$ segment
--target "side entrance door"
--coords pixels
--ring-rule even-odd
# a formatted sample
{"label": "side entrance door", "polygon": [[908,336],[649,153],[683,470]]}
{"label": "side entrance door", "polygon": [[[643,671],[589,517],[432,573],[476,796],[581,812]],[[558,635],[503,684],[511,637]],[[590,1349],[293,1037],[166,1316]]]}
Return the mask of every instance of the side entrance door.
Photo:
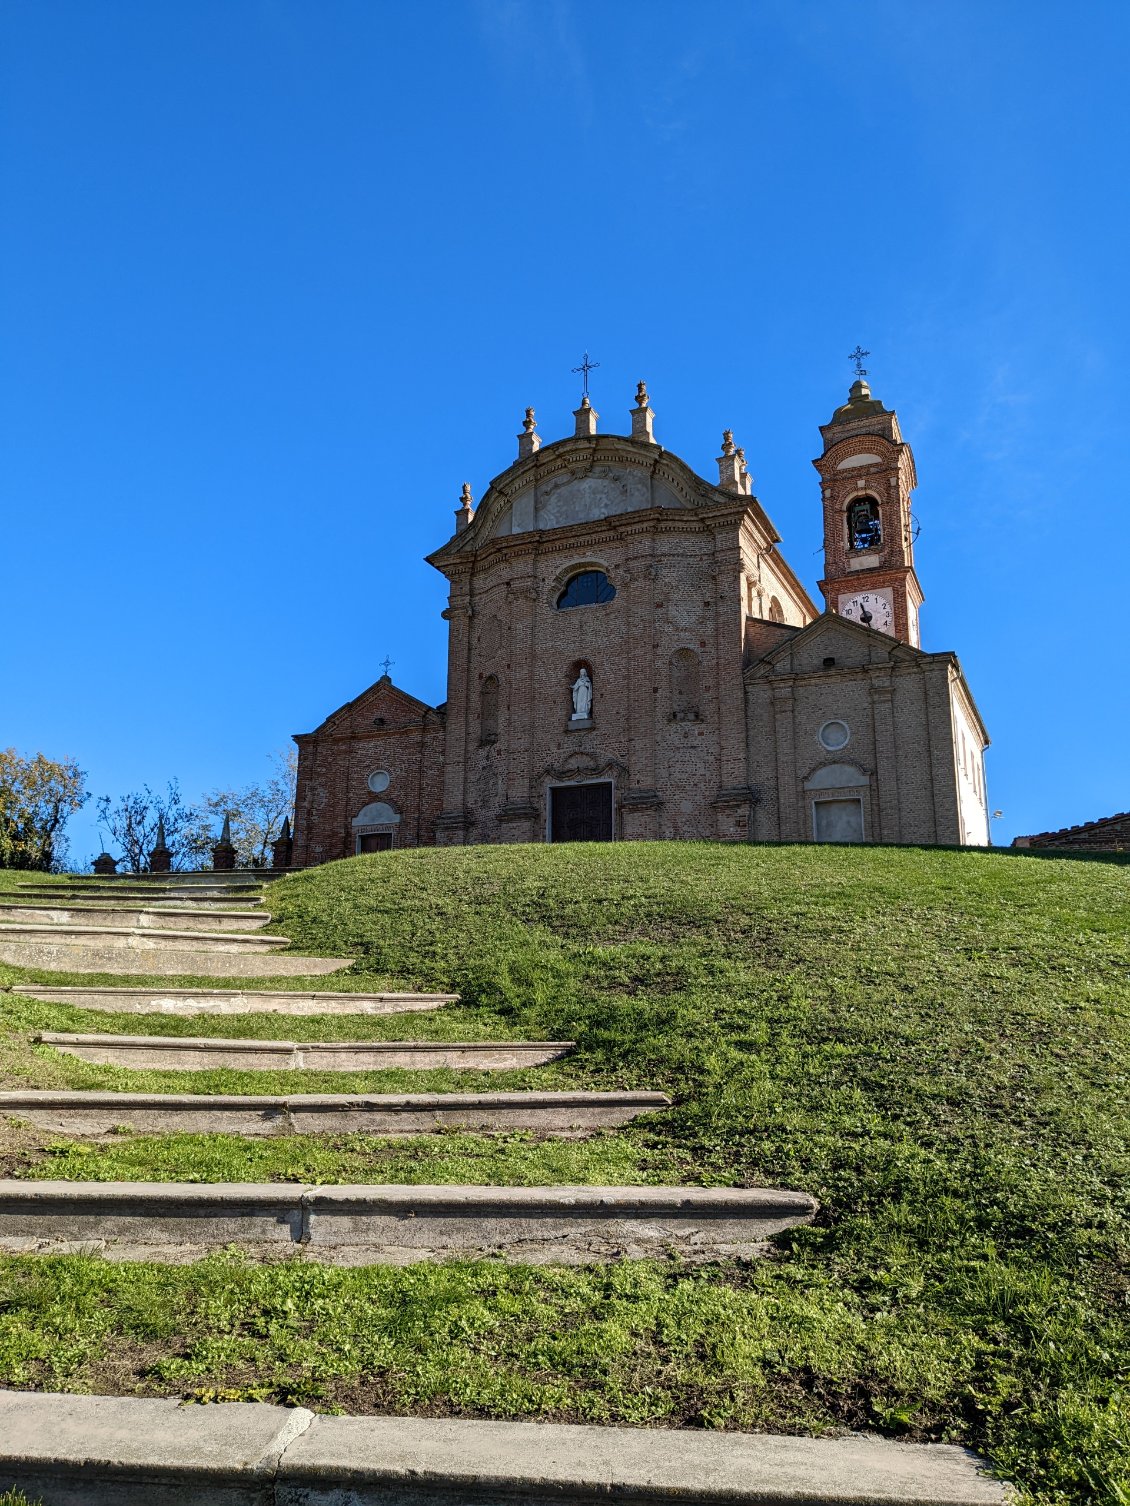
{"label": "side entrance door", "polygon": [[358,852],[362,854],[390,850],[392,846],[392,834],[388,832],[372,833],[361,835],[358,842]]}
{"label": "side entrance door", "polygon": [[550,840],[554,842],[599,841],[611,841],[613,837],[613,787],[611,781],[570,786],[552,787],[550,791]]}

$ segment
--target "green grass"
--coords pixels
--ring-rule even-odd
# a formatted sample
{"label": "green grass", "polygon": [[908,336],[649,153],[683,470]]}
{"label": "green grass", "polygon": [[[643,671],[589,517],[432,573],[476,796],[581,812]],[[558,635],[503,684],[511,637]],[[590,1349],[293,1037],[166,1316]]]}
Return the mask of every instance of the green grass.
{"label": "green grass", "polygon": [[556,1140],[515,1133],[484,1135],[447,1133],[386,1138],[357,1133],[328,1136],[292,1136],[243,1140],[233,1135],[183,1134],[129,1136],[96,1145],[59,1139],[47,1145],[45,1158],[32,1160],[21,1174],[32,1177],[92,1181],[126,1180],[213,1181],[294,1181],[311,1183],[470,1184],[556,1185],[666,1184],[683,1179],[687,1168],[673,1148],[649,1150],[617,1134],[603,1134],[588,1140]]}
{"label": "green grass", "polygon": [[[435,1015],[319,1020],[123,1018],[8,1000],[0,1064],[10,1084],[242,1091],[545,1085],[665,1089],[673,1111],[585,1143],[457,1134],[387,1142],[364,1136],[242,1142],[202,1136],[133,1136],[50,1150],[32,1174],[406,1180],[609,1181],[673,1180],[801,1187],[822,1200],[817,1226],[779,1238],[774,1259],[694,1269],[671,1262],[630,1262],[590,1269],[508,1267],[492,1261],[342,1271],[304,1263],[259,1267],[225,1255],[189,1267],[117,1266],[83,1256],[0,1261],[0,1385],[299,1401],[325,1408],[811,1431],[847,1426],[977,1446],[1042,1503],[1130,1500],[1130,1301],[1126,1216],[1130,867],[982,852],[669,844],[408,851],[331,865],[270,886],[275,925],[304,950],[360,959],[324,987],[459,989],[463,1004]],[[317,1074],[152,1073],[89,1067],[26,1044],[34,1028],[337,1039],[502,1036],[576,1039],[573,1058],[524,1073]],[[0,968],[0,983],[32,976]]]}

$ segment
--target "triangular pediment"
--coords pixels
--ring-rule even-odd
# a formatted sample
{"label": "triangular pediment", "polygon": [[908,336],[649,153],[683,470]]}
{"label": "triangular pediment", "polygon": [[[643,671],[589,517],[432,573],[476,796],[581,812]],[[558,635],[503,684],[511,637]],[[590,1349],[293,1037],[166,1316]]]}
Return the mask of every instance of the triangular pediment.
{"label": "triangular pediment", "polygon": [[382,728],[394,728],[418,724],[428,713],[434,713],[434,709],[393,684],[386,674],[359,695],[330,714],[316,730],[316,734],[335,734],[354,735]]}
{"label": "triangular pediment", "polygon": [[[834,613],[826,611],[809,624],[769,651],[746,670],[750,679],[779,672],[802,674],[833,668],[855,668],[886,663],[908,662],[928,657],[923,651]],[[834,665],[826,664],[828,659],[835,660]]]}

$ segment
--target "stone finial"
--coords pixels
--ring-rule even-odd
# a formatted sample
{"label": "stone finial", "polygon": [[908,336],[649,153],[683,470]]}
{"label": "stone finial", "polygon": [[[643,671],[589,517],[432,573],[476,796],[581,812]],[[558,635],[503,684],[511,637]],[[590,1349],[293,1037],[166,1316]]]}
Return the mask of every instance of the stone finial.
{"label": "stone finial", "polygon": [[158,822],[155,843],[150,855],[149,864],[151,873],[169,872],[171,868],[172,855],[167,845],[163,813],[158,818]]}
{"label": "stone finial", "polygon": [[456,531],[461,532],[470,524],[474,517],[474,501],[469,482],[462,483],[462,489],[459,506],[455,511]]}
{"label": "stone finial", "polygon": [[636,405],[631,411],[632,438],[647,443],[656,443],[653,433],[654,412],[651,408],[646,382],[642,380],[637,384]]}
{"label": "stone finial", "polygon": [[523,423],[523,433],[518,435],[519,459],[527,458],[532,455],[540,448],[542,441],[540,436],[535,432],[536,428],[535,409],[527,406]]}
{"label": "stone finial", "polygon": [[575,426],[575,437],[595,437],[597,430],[597,422],[599,415],[592,406],[590,398],[586,395],[582,397],[580,408],[574,410]]}
{"label": "stone finial", "polygon": [[104,849],[94,860],[92,866],[93,872],[98,875],[114,875],[117,870],[117,861]]}
{"label": "stone finial", "polygon": [[292,865],[293,845],[289,816],[285,816],[278,838],[272,842],[272,867],[276,869],[288,868]]}
{"label": "stone finial", "polygon": [[740,452],[735,447],[731,428],[723,431],[722,446],[722,453],[717,459],[719,470],[719,485],[721,489],[737,493],[742,493]]}
{"label": "stone finial", "polygon": [[231,822],[230,813],[226,813],[219,841],[215,845],[212,850],[212,857],[213,869],[217,871],[229,871],[235,868],[236,851],[231,836]]}
{"label": "stone finial", "polygon": [[745,451],[743,447],[736,447],[735,453],[739,463],[739,484],[741,492],[745,495],[752,495],[752,478],[747,468]]}

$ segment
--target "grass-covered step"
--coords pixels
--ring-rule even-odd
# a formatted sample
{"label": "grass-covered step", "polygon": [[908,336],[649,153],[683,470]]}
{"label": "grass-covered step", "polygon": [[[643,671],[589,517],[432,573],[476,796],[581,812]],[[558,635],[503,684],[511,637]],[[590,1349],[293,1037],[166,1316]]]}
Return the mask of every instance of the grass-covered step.
{"label": "grass-covered step", "polygon": [[127,901],[81,900],[62,905],[57,903],[33,902],[29,899],[18,903],[0,901],[0,922],[63,926],[86,925],[217,933],[259,931],[271,921],[268,911],[233,907],[229,905],[187,906],[178,904],[161,907]]}
{"label": "grass-covered step", "polygon": [[385,1185],[312,1186],[299,1184],[92,1182],[1,1180],[0,1185],[0,1251],[42,1254],[94,1249],[112,1259],[184,1261],[235,1245],[261,1260],[308,1253],[318,1260],[346,1265],[398,1264],[457,1255],[471,1257],[497,1256],[526,1263],[582,1264],[671,1254],[697,1261],[765,1255],[770,1237],[812,1220],[819,1205],[805,1193],[785,1190],[685,1187]]}
{"label": "grass-covered step", "polygon": [[38,923],[0,921],[0,961],[23,967],[51,971],[168,976],[265,977],[325,975],[350,966],[352,959],[336,957],[309,957],[281,955],[290,944],[289,938],[255,933],[169,930],[135,927],[113,927],[83,922],[63,926]]}
{"label": "grass-covered step", "polygon": [[227,1134],[258,1137],[297,1134],[335,1134],[359,1132],[375,1135],[415,1135],[443,1130],[536,1131],[554,1135],[575,1136],[626,1124],[640,1114],[670,1107],[670,1098],[659,1092],[544,1091],[428,1094],[206,1095],[29,1090],[0,1093],[0,1116],[73,1136],[100,1137],[124,1131]]}
{"label": "grass-covered step", "polygon": [[1009,1493],[975,1454],[953,1445],[916,1445],[863,1436],[815,1438],[671,1428],[626,1428],[390,1416],[324,1416],[305,1409],[244,1402],[188,1406],[175,1399],[45,1394],[0,1391],[0,1478],[54,1503],[81,1501],[84,1506],[141,1506],[170,1495],[183,1506],[299,1506],[402,1506],[426,1500],[433,1506],[464,1506],[467,1501],[489,1501],[499,1506],[580,1506],[604,1499],[635,1506],[680,1502],[701,1506],[1004,1506]]}
{"label": "grass-covered step", "polygon": [[431,1041],[290,1041],[156,1035],[128,1036],[37,1031],[35,1041],[92,1063],[145,1069],[206,1070],[219,1067],[240,1070],[374,1071],[389,1068],[429,1069],[434,1067],[507,1070],[538,1065],[563,1057],[573,1049],[574,1042],[503,1040],[467,1042]]}
{"label": "grass-covered step", "polygon": [[113,1013],[155,1014],[182,1017],[260,1013],[301,1016],[338,1015],[379,1015],[433,1010],[458,1000],[459,995],[448,993],[348,993],[223,989],[52,986],[45,984],[16,985],[12,991],[45,1002]]}
{"label": "grass-covered step", "polygon": [[233,886],[210,888],[195,886],[162,890],[142,885],[95,886],[77,880],[57,883],[18,884],[1,892],[12,895],[19,903],[36,899],[58,903],[80,902],[115,903],[133,902],[159,907],[191,905],[195,908],[206,909],[211,906],[257,906],[263,903],[263,890],[261,886],[237,888]]}

